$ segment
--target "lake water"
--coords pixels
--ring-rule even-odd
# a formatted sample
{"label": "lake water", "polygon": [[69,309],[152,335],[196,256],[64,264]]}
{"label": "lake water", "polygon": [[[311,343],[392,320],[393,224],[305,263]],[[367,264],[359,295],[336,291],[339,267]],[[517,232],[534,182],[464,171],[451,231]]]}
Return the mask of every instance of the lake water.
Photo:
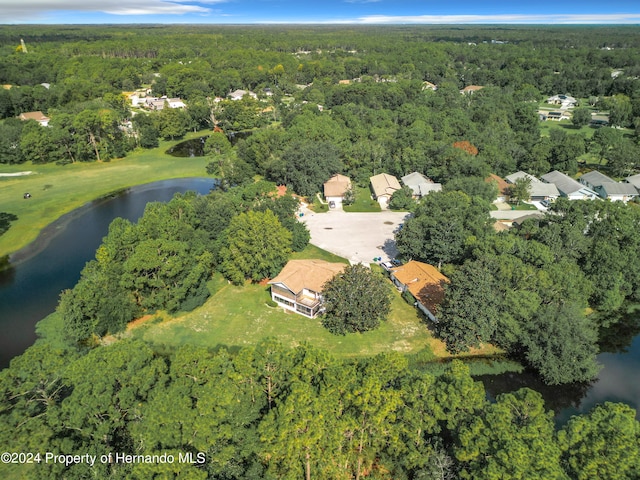
{"label": "lake water", "polygon": [[35,243],[11,256],[13,267],[0,273],[0,326],[2,333],[0,337],[0,369],[8,366],[10,359],[20,354],[36,340],[34,324],[55,310],[61,290],[71,288],[75,285],[86,262],[94,258],[96,249],[108,231],[108,226],[114,218],[121,217],[135,222],[143,214],[146,203],[154,201],[168,201],[178,192],[193,190],[206,195],[213,186],[214,180],[205,178],[187,178],[170,180],[134,187],[112,197],[91,203],[67,215],[45,229]]}
{"label": "lake water", "polygon": [[[86,262],[94,258],[95,251],[108,231],[108,226],[115,217],[123,217],[135,222],[142,214],[148,201],[169,201],[175,193],[190,190],[205,194],[213,187],[213,180],[204,178],[170,180],[136,187],[108,199],[94,202],[64,217],[46,229],[34,244],[11,257],[16,262],[13,268],[0,274],[0,369],[8,366],[10,359],[20,354],[36,340],[35,324],[54,310],[61,291],[75,285]],[[609,331],[608,353],[599,354],[598,360],[604,366],[597,380],[589,384],[578,384],[555,387],[546,386],[535,375],[528,373],[477,377],[484,383],[490,398],[523,387],[529,387],[542,393],[548,408],[556,411],[558,423],[563,423],[573,414],[589,411],[594,405],[607,401],[621,401],[640,411],[640,339],[638,323],[635,330]],[[630,315],[637,319],[640,315],[640,310]]]}

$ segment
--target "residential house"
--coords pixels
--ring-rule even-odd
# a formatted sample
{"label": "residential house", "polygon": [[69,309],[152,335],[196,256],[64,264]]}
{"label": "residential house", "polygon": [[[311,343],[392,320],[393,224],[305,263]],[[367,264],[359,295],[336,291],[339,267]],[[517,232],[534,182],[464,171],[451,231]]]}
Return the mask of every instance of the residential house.
{"label": "residential house", "polygon": [[36,111],[32,112],[24,112],[20,114],[18,118],[23,121],[29,120],[33,120],[37,121],[41,125],[47,127],[50,120],[50,118],[46,116],[40,111]]}
{"label": "residential house", "polygon": [[619,183],[598,171],[594,170],[583,175],[579,178],[580,183],[594,190],[601,198],[613,201],[621,201],[625,203],[638,196],[638,191],[632,184],[626,183]]}
{"label": "residential house", "polygon": [[470,85],[465,87],[459,92],[462,94],[472,94],[484,88],[483,86],[474,85]]}
{"label": "residential house", "polygon": [[634,186],[638,191],[640,194],[640,173],[636,175],[630,176],[625,179],[626,183],[628,183]]}
{"label": "residential house", "polygon": [[249,95],[251,98],[255,99],[259,98],[256,96],[258,95],[253,92],[240,89],[238,89],[226,95],[233,101],[241,100],[245,95]]}
{"label": "residential house", "polygon": [[530,181],[530,200],[535,201],[549,200],[553,201],[559,197],[560,193],[555,184],[551,183],[546,183],[527,173],[522,171],[519,171],[504,178],[510,184],[515,184],[518,179],[523,178],[528,178]]}
{"label": "residential house", "polygon": [[185,108],[186,106],[184,102],[179,98],[168,98],[167,96],[157,97],[152,97],[150,96],[145,98],[145,105],[152,110],[158,111],[163,110],[166,103],[169,108]]}
{"label": "residential house", "polygon": [[550,112],[546,112],[546,120],[560,121],[563,120],[570,120],[571,116],[568,112],[564,111],[554,111]]}
{"label": "residential house", "polygon": [[337,263],[332,263],[320,260],[290,260],[276,277],[268,282],[271,287],[271,299],[283,308],[309,318],[314,318],[324,311],[322,294],[322,290],[325,283],[344,270],[347,264]]}
{"label": "residential house", "polygon": [[547,98],[547,103],[556,105],[560,105],[562,109],[566,109],[574,107],[577,105],[577,101],[574,97],[564,94],[566,95],[555,95]]}
{"label": "residential house", "polygon": [[352,187],[351,181],[349,177],[339,174],[334,174],[328,181],[323,184],[323,188],[325,199],[329,202],[334,202],[336,207],[341,206],[346,194]]}
{"label": "residential house", "polygon": [[498,189],[498,193],[497,197],[494,201],[494,203],[502,203],[506,202],[509,198],[509,193],[510,185],[502,178],[495,174],[491,174],[490,176],[485,179],[485,182],[490,183],[492,182],[495,183]]}
{"label": "residential house", "polygon": [[413,193],[413,197],[418,199],[432,192],[442,191],[442,184],[433,182],[433,181],[419,172],[414,172],[402,177],[401,178],[403,184],[411,189]]}
{"label": "residential house", "polygon": [[598,194],[591,189],[582,184],[565,174],[556,170],[555,170],[542,176],[542,180],[547,183],[555,185],[562,196],[567,198],[570,200],[592,200],[598,198]]}
{"label": "residential house", "polygon": [[438,271],[434,266],[413,260],[399,267],[391,269],[391,273],[390,277],[395,286],[402,292],[409,291],[416,300],[416,306],[433,321],[437,322],[438,307],[442,302],[444,298],[444,284],[449,282],[448,278]]}
{"label": "residential house", "polygon": [[383,173],[370,177],[371,188],[375,198],[380,204],[382,208],[388,208],[388,203],[394,192],[401,189],[401,187],[396,177],[385,173]]}

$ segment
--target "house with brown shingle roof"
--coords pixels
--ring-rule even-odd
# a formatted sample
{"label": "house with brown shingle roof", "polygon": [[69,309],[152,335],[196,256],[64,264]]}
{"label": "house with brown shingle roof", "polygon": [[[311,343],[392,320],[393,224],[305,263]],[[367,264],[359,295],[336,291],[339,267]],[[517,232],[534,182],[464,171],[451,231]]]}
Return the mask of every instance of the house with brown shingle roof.
{"label": "house with brown shingle roof", "polygon": [[395,176],[383,173],[370,177],[370,184],[375,198],[380,204],[381,208],[387,208],[389,200],[394,192],[401,189],[400,183]]}
{"label": "house with brown shingle roof", "polygon": [[324,311],[323,299],[321,294],[324,284],[343,271],[347,264],[340,263],[332,263],[320,260],[290,260],[278,275],[268,283],[271,287],[271,299],[283,308],[309,318],[314,318]]}
{"label": "house with brown shingle roof", "polygon": [[48,121],[49,123],[50,118],[45,116],[42,111],[35,111],[33,112],[24,112],[20,114],[18,118],[23,121],[30,120],[34,120],[38,122],[43,126],[48,126]]}
{"label": "house with brown shingle roof", "polygon": [[492,174],[484,180],[486,181],[484,182],[491,183],[491,182],[495,183],[498,189],[498,195],[494,203],[503,203],[507,201],[509,197],[509,193],[510,187],[506,180],[494,174]]}
{"label": "house with brown shingle roof", "polygon": [[472,94],[484,88],[483,86],[474,85],[470,85],[465,87],[459,92],[462,94]]}
{"label": "house with brown shingle roof", "polygon": [[337,206],[341,205],[347,192],[351,189],[352,185],[350,178],[340,174],[334,174],[328,181],[323,184],[323,190],[325,198],[328,202],[335,202],[336,207]]}
{"label": "house with brown shingle roof", "polygon": [[450,280],[433,266],[428,264],[412,260],[405,264],[391,270],[391,279],[396,287],[402,292],[409,291],[416,300],[416,306],[433,321],[437,323],[437,311],[444,298],[444,286]]}

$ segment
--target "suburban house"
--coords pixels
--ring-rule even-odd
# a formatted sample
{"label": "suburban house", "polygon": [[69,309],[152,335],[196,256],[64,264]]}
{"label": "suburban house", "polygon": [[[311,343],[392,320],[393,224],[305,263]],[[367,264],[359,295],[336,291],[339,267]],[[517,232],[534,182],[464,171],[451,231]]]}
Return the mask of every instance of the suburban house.
{"label": "suburban house", "polygon": [[542,176],[543,181],[555,185],[562,196],[567,198],[570,200],[592,200],[597,198],[599,194],[565,174],[556,170],[555,170]]}
{"label": "suburban house", "polygon": [[179,98],[169,98],[165,96],[159,97],[152,97],[150,96],[145,98],[145,102],[146,106],[152,110],[158,111],[164,109],[165,103],[171,108],[185,108],[186,106],[184,102]]}
{"label": "suburban house", "polygon": [[388,203],[394,192],[401,189],[401,187],[396,177],[385,173],[383,173],[370,177],[371,188],[375,198],[380,204],[381,208],[388,208]]}
{"label": "suburban house", "polygon": [[323,184],[323,190],[325,198],[328,202],[334,202],[336,207],[341,205],[347,192],[351,189],[352,185],[349,177],[339,174],[334,174],[328,181]]}
{"label": "suburban house", "polygon": [[552,111],[550,112],[546,112],[544,120],[555,120],[553,121],[569,120],[571,119],[571,115],[566,111]]}
{"label": "suburban house", "polygon": [[625,203],[638,196],[638,191],[632,184],[626,183],[619,183],[598,171],[594,170],[583,175],[579,178],[579,182],[595,191],[601,198],[613,201],[621,201]]}
{"label": "suburban house", "polygon": [[403,184],[411,189],[413,193],[413,197],[418,199],[433,192],[442,190],[442,184],[433,182],[433,181],[419,172],[414,172],[400,178]]}
{"label": "suburban house", "polygon": [[470,85],[465,87],[459,92],[462,94],[472,94],[484,88],[483,86],[474,85]]}
{"label": "suburban house", "polygon": [[320,260],[290,260],[276,277],[268,282],[271,287],[271,299],[281,307],[309,318],[314,318],[324,311],[321,292],[325,283],[344,270],[347,264],[339,263],[332,263]]}
{"label": "suburban house", "polygon": [[560,105],[562,109],[566,109],[574,107],[577,105],[577,101],[574,97],[564,94],[566,95],[555,95],[547,98],[547,103],[556,105]]}
{"label": "suburban house", "polygon": [[35,111],[33,112],[24,112],[20,114],[18,118],[23,121],[30,120],[34,120],[38,122],[43,126],[48,126],[50,118],[46,116],[40,111]]}
{"label": "suburban house", "polygon": [[634,186],[638,191],[640,194],[640,173],[636,175],[630,176],[625,179],[626,183],[628,183]]}
{"label": "suburban house", "polygon": [[507,184],[515,184],[518,179],[523,178],[528,178],[530,181],[530,198],[532,201],[553,200],[557,199],[561,195],[555,184],[551,183],[546,183],[527,173],[522,171],[519,171],[506,177]]}
{"label": "suburban house", "polygon": [[395,286],[402,292],[409,291],[416,300],[416,306],[433,321],[437,323],[437,311],[444,298],[444,284],[449,282],[448,278],[438,271],[434,266],[413,260],[399,267],[391,269],[391,273],[390,277]]}
{"label": "suburban house", "polygon": [[509,198],[509,193],[510,185],[506,181],[506,180],[494,174],[492,174],[484,180],[486,181],[484,182],[491,183],[491,182],[495,183],[498,189],[498,195],[494,202],[495,203],[502,203],[506,202]]}
{"label": "suburban house", "polygon": [[248,95],[254,99],[258,99],[257,95],[253,92],[240,89],[238,89],[226,95],[232,100],[235,101],[240,100],[246,95]]}

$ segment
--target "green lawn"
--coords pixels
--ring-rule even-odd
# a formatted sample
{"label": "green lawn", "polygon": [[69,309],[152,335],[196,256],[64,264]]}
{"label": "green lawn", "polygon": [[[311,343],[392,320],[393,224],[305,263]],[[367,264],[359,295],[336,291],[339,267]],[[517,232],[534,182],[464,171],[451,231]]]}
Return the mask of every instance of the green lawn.
{"label": "green lawn", "polygon": [[371,190],[367,187],[361,187],[357,186],[359,187],[355,187],[356,198],[354,204],[350,205],[343,205],[344,211],[349,212],[381,212],[380,204],[375,200],[371,199]]}
{"label": "green lawn", "polygon": [[320,319],[312,320],[293,313],[288,313],[278,307],[270,307],[266,304],[270,299],[269,286],[250,284],[235,287],[217,276],[212,285],[215,294],[201,307],[180,317],[157,322],[152,321],[129,330],[127,334],[143,339],[161,348],[190,344],[210,347],[225,346],[232,349],[256,343],[266,337],[274,338],[288,346],[295,346],[305,342],[329,351],[340,357],[366,356],[392,350],[404,353],[430,352],[431,335],[414,308],[403,301],[395,289],[390,317],[379,329],[370,332],[340,336],[332,335],[321,324]]}
{"label": "green lawn", "polygon": [[[33,241],[42,229],[63,215],[93,200],[122,189],[136,185],[167,179],[201,176],[206,176],[205,167],[209,160],[205,157],[193,158],[178,158],[169,156],[163,152],[180,141],[162,142],[159,148],[134,152],[125,158],[104,162],[79,163],[62,166],[53,164],[39,165],[28,164],[0,166],[0,173],[13,173],[25,171],[33,171],[31,175],[17,177],[0,177],[0,211],[13,213],[19,218],[4,235],[0,236],[0,257],[16,251]],[[208,132],[198,132],[187,135],[185,139],[201,136]],[[23,199],[24,192],[31,192],[32,198],[27,200]]]}

